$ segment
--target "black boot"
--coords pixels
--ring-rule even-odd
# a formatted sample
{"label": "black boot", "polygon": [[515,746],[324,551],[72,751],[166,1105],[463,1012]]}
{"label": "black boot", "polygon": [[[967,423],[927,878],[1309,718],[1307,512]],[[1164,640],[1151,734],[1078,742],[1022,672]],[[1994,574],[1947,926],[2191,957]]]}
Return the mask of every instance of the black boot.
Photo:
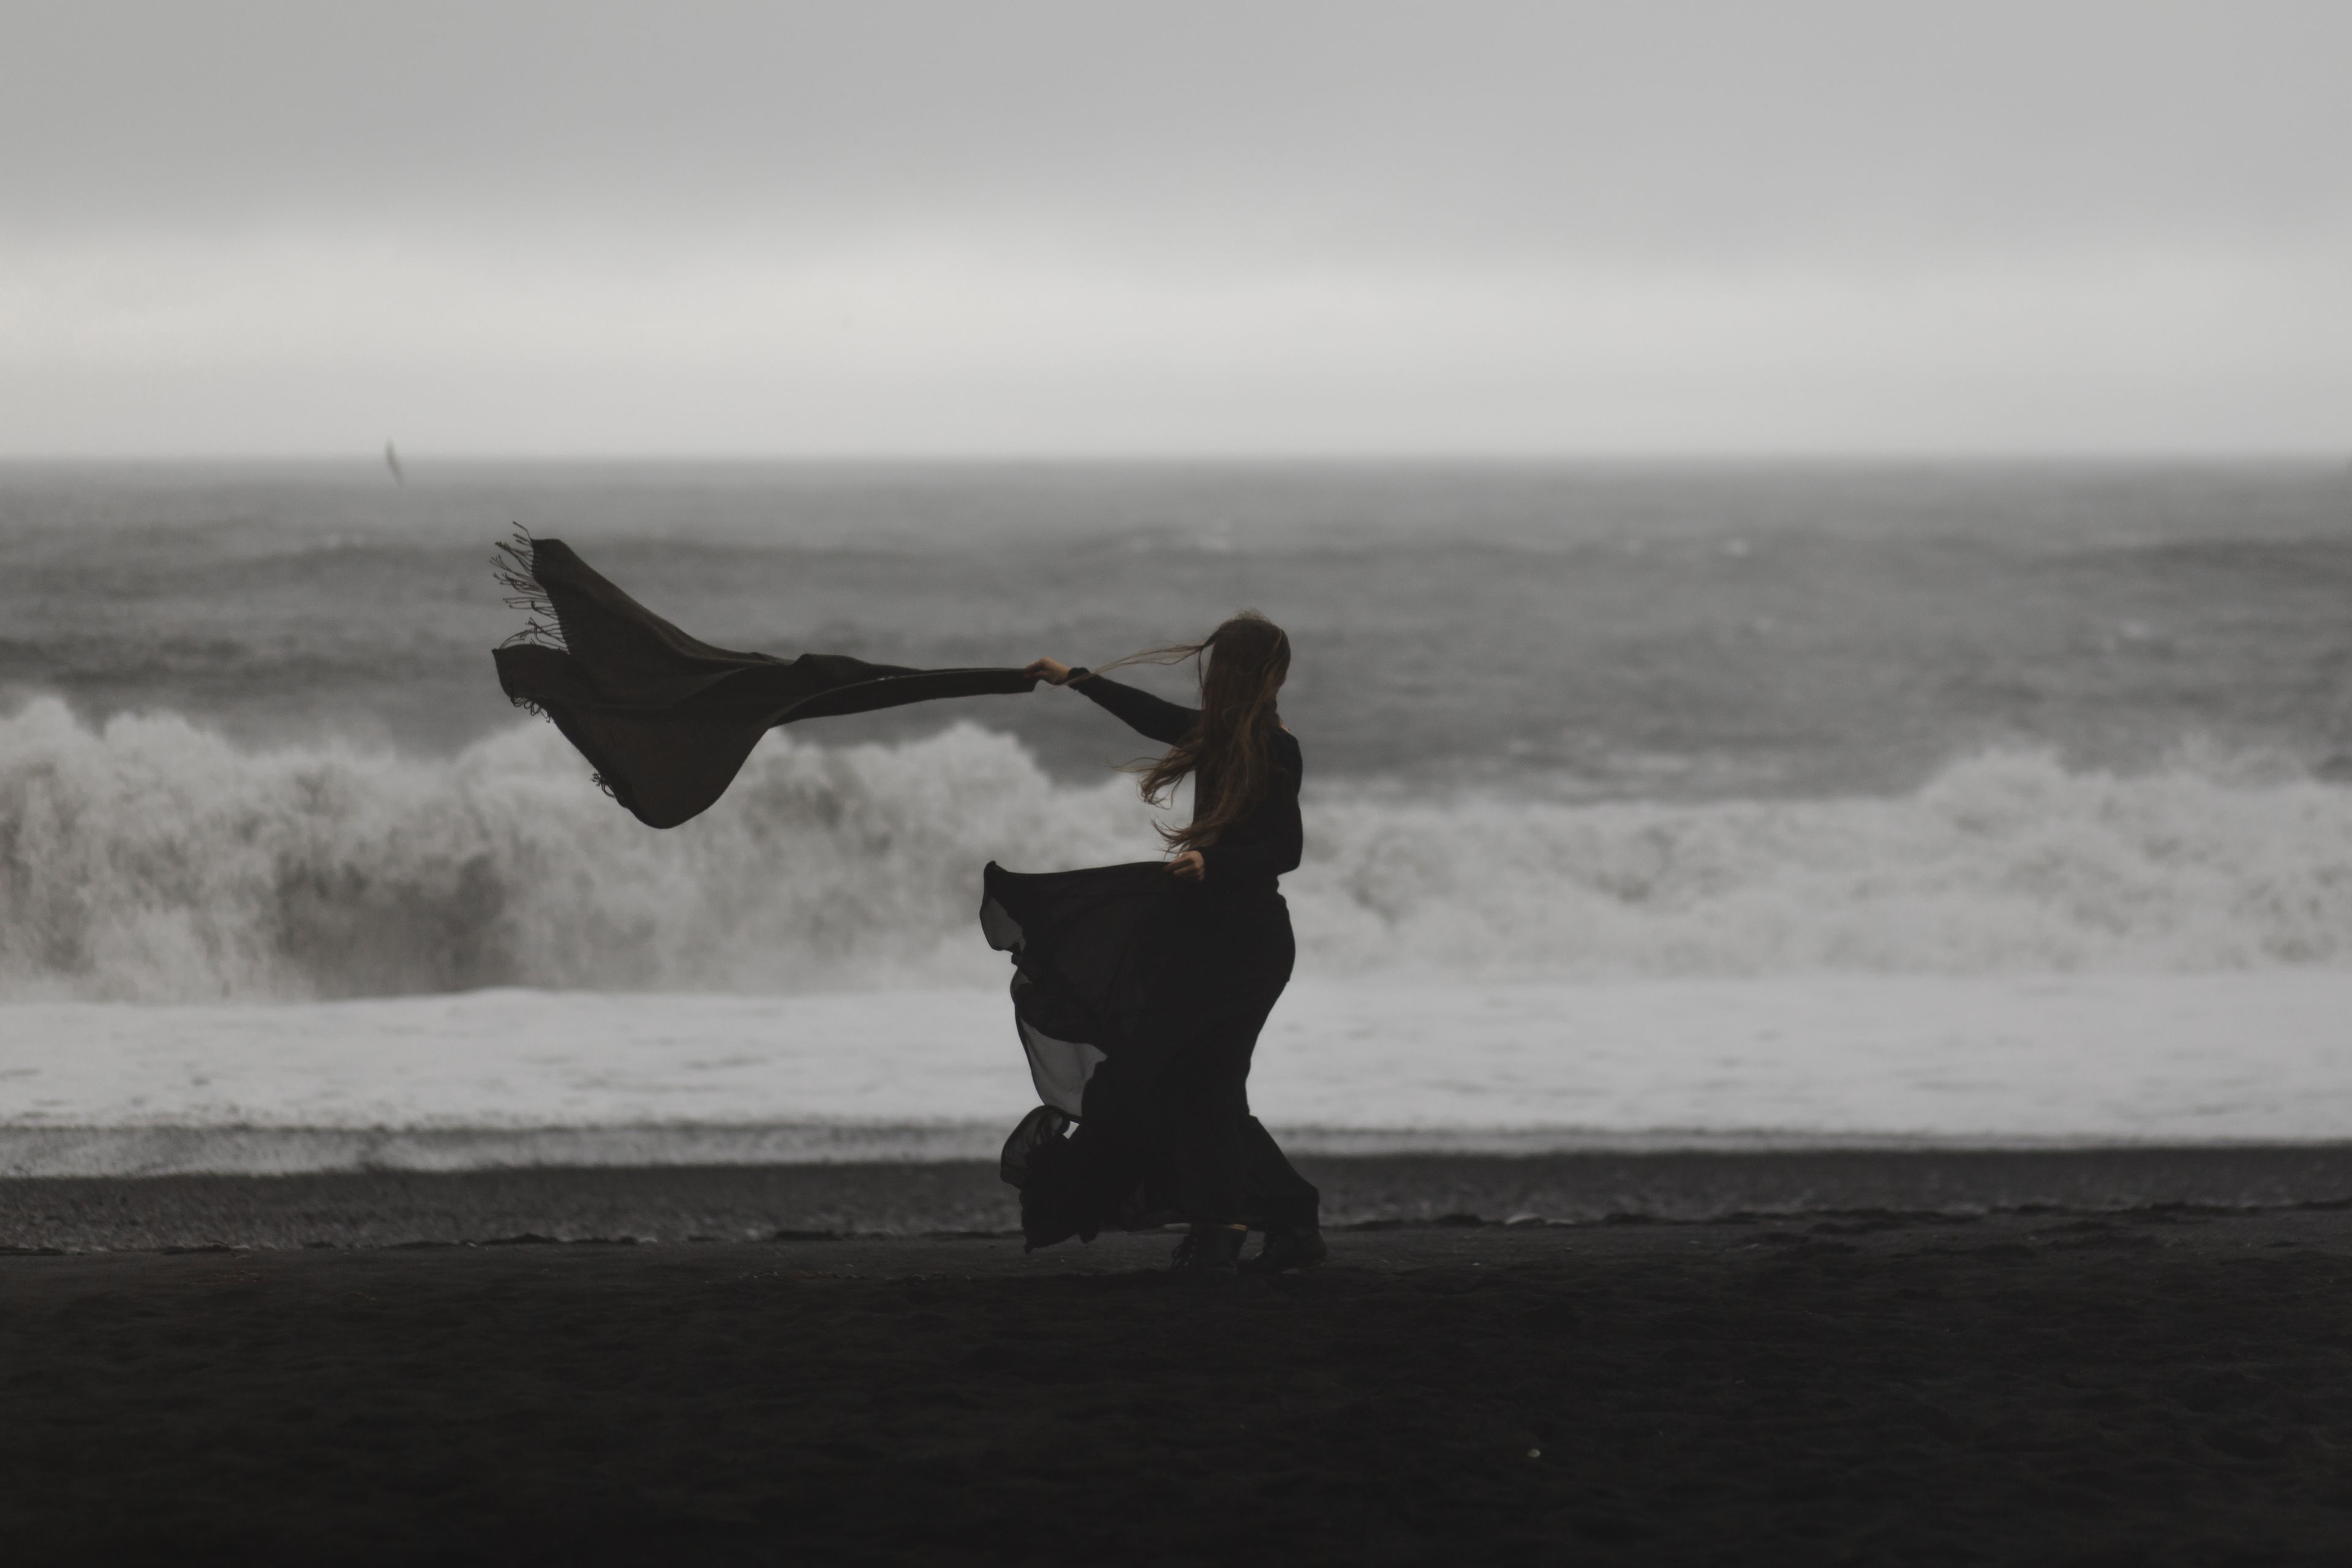
{"label": "black boot", "polygon": [[1328,1257],[1328,1248],[1317,1227],[1297,1229],[1269,1226],[1263,1247],[1257,1254],[1239,1265],[1241,1273],[1265,1275],[1315,1267]]}
{"label": "black boot", "polygon": [[1204,1278],[1233,1278],[1237,1276],[1239,1255],[1247,1232],[1225,1226],[1195,1225],[1175,1248],[1171,1269],[1178,1275]]}

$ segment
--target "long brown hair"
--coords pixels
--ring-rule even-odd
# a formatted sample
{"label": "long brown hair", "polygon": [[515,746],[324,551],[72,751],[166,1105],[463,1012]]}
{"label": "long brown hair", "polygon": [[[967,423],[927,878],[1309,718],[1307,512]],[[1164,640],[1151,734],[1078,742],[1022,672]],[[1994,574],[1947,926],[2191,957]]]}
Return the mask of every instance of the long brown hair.
{"label": "long brown hair", "polygon": [[1160,805],[1163,793],[1189,774],[1194,777],[1194,813],[1189,826],[1159,829],[1171,847],[1179,851],[1206,847],[1266,795],[1276,765],[1273,737],[1280,723],[1276,698],[1289,668],[1291,650],[1286,633],[1258,612],[1247,609],[1223,623],[1202,641],[1145,650],[1118,660],[1105,669],[1139,663],[1175,664],[1190,658],[1198,662],[1201,720],[1199,726],[1160,758],[1139,765],[1145,800]]}

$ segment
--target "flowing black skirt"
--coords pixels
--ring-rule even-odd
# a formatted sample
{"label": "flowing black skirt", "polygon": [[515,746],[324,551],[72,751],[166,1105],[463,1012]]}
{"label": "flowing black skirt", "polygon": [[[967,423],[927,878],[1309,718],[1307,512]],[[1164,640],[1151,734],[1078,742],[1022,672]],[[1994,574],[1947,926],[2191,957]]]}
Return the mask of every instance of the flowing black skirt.
{"label": "flowing black skirt", "polygon": [[1183,1218],[1312,1226],[1317,1198],[1248,1111],[1244,1086],[1256,1034],[1287,982],[1295,952],[1286,904],[1271,887],[1226,891],[1176,879],[1158,861],[1042,874],[1018,874],[988,865],[981,921],[990,942],[1013,956],[1012,998],[1018,1030],[1042,1103],[1007,1140],[1002,1173],[1022,1192],[1024,1230],[1031,1246]]}

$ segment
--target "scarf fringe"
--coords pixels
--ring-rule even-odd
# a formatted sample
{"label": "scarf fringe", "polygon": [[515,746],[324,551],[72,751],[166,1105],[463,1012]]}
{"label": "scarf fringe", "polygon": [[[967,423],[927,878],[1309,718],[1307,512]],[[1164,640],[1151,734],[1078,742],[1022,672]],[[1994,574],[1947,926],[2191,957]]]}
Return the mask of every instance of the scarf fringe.
{"label": "scarf fringe", "polygon": [[[535,540],[519,521],[510,539],[496,542],[490,561],[495,579],[509,592],[502,602],[507,607],[525,612],[524,626],[505,639],[499,647],[537,646],[568,653],[560,617],[535,572]],[[513,707],[551,722],[553,718],[541,704],[527,697],[516,696],[509,699]],[[591,773],[592,784],[610,799],[622,799],[614,787],[601,773]]]}
{"label": "scarf fringe", "polygon": [[[568,651],[559,618],[548,594],[535,574],[535,541],[518,521],[511,539],[495,543],[491,562],[495,579],[509,592],[502,601],[507,607],[524,612],[526,618],[523,627],[505,639],[501,647],[530,645]],[[538,712],[537,706],[519,698],[515,705]]]}

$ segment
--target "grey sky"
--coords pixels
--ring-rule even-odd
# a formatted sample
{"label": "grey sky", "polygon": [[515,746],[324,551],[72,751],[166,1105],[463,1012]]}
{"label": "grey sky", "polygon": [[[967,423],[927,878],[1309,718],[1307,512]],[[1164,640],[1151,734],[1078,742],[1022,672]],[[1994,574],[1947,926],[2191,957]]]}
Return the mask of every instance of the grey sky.
{"label": "grey sky", "polygon": [[2352,5],[2175,4],[1072,5],[26,5],[0,6],[0,449],[39,451],[327,451],[400,437],[415,449],[457,451],[2329,450],[2351,441]]}

